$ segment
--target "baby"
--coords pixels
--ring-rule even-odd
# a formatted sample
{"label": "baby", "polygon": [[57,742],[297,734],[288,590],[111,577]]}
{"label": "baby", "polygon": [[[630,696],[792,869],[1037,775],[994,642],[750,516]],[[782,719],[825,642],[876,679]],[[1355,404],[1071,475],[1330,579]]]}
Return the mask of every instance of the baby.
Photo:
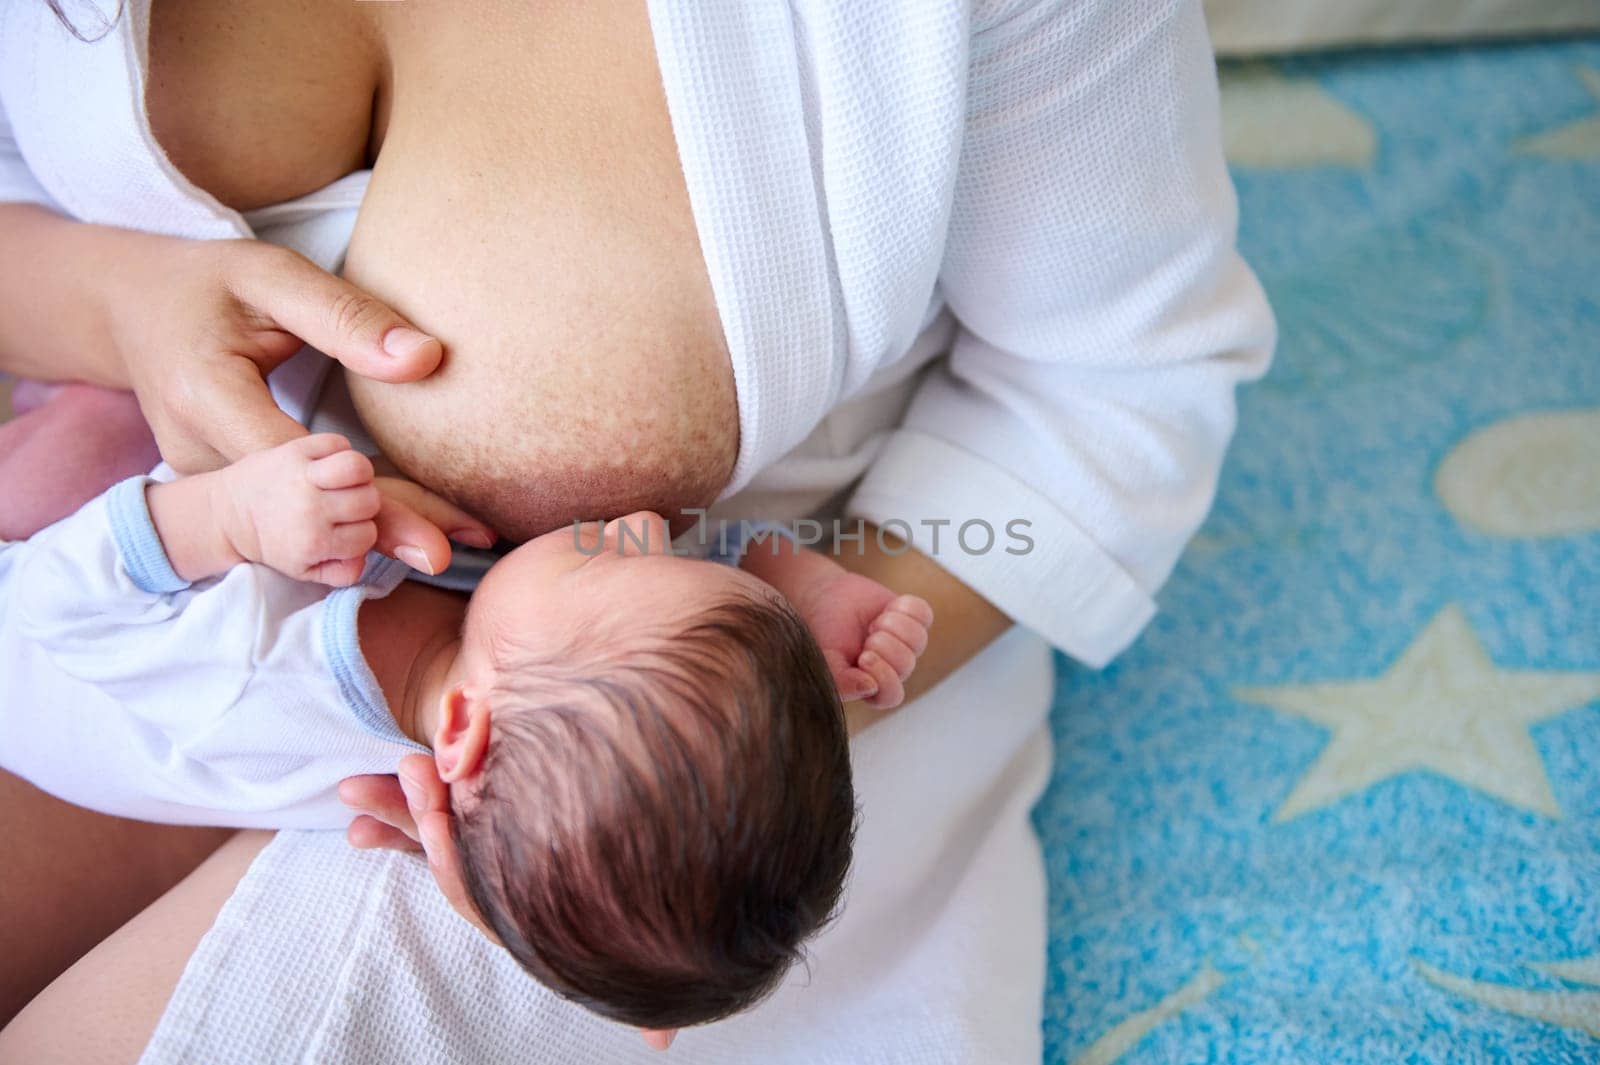
{"label": "baby", "polygon": [[339,437],[319,434],[258,453],[218,471],[160,484],[133,477],[27,541],[0,544],[0,765],[66,800],[111,813],[159,821],[257,827],[340,828],[348,818],[335,793],[343,776],[392,772],[400,757],[429,746],[451,793],[458,846],[474,907],[505,948],[544,985],[614,1020],[661,1030],[713,1020],[747,1007],[771,990],[837,905],[849,863],[855,809],[841,696],[870,694],[886,671],[904,679],[925,646],[932,610],[777,536],[730,544],[722,564],[672,554],[664,521],[646,512],[604,525],[557,529],[512,551],[491,568],[470,601],[404,580],[403,565],[372,555],[380,500],[371,463]]}

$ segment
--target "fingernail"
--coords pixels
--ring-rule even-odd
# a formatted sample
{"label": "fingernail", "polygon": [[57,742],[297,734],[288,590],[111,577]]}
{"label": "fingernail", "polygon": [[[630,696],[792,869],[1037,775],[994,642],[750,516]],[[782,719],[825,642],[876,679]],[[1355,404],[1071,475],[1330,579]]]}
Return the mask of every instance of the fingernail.
{"label": "fingernail", "polygon": [[494,544],[493,538],[478,530],[469,528],[455,531],[449,534],[451,539],[464,545],[485,550],[492,548]]}
{"label": "fingernail", "polygon": [[413,569],[428,575],[436,574],[423,550],[411,545],[406,545],[395,548],[395,557]]}
{"label": "fingernail", "polygon": [[424,346],[432,342],[435,339],[415,329],[403,325],[391,329],[382,337],[382,347],[386,354],[396,358],[406,358],[414,355]]}

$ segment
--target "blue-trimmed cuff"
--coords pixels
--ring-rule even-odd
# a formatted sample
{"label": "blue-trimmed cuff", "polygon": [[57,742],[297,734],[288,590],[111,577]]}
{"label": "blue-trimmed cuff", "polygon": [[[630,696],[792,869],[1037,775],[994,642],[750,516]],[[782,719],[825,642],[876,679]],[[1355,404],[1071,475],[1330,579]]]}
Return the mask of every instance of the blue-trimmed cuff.
{"label": "blue-trimmed cuff", "polygon": [[[778,536],[799,547],[795,533],[784,523],[773,521],[754,521],[740,520],[736,523],[724,523],[720,526],[707,557],[709,561],[737,567],[742,561],[751,543],[764,541],[769,536]],[[729,524],[733,524],[733,534],[729,536]]]}
{"label": "blue-trimmed cuff", "polygon": [[107,505],[112,534],[123,564],[132,582],[143,592],[153,595],[171,594],[188,588],[191,584],[175,572],[153,523],[146,499],[146,488],[151,482],[149,477],[135,476],[118,483],[107,492]]}
{"label": "blue-trimmed cuff", "polygon": [[324,599],[321,620],[321,638],[324,654],[346,706],[366,730],[384,740],[411,745],[424,754],[429,749],[408,738],[399,728],[375,676],[361,649],[357,622],[359,608],[369,598],[382,598],[403,582],[411,571],[403,564],[373,553],[369,558],[360,581],[354,585],[334,590]]}

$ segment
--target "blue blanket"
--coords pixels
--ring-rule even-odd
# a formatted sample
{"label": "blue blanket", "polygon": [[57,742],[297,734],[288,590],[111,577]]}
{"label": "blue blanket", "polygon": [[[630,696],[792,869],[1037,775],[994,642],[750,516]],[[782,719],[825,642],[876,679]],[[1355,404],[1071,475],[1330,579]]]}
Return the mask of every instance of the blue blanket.
{"label": "blue blanket", "polygon": [[1134,649],[1101,674],[1060,662],[1054,781],[1035,812],[1049,869],[1051,938],[1044,1035],[1051,1062],[1600,1062],[1600,40],[1309,58],[1232,72],[1226,126],[1241,196],[1242,243],[1278,310],[1283,338],[1271,376],[1241,393],[1240,426],[1214,511],[1161,596],[1162,613]]}

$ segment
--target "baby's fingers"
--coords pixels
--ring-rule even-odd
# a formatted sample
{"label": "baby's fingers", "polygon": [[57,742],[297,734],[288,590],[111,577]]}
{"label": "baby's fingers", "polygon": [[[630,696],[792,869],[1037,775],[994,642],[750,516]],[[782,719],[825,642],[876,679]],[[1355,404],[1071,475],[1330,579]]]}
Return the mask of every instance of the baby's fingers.
{"label": "baby's fingers", "polygon": [[369,520],[336,525],[333,529],[329,539],[329,560],[342,560],[361,561],[368,552],[372,550],[377,540],[377,524]]}
{"label": "baby's fingers", "polygon": [[930,604],[923,598],[913,595],[900,595],[885,608],[885,613],[892,612],[906,615],[925,627],[931,626],[934,620],[934,612]]}
{"label": "baby's fingers", "polygon": [[323,517],[335,524],[366,522],[375,519],[380,509],[380,494],[375,486],[369,484],[364,486],[325,491],[320,495]]}
{"label": "baby's fingers", "polygon": [[840,651],[825,648],[823,654],[835,683],[840,701],[846,703],[867,698],[877,693],[877,682],[865,671],[850,664]]}
{"label": "baby's fingers", "polygon": [[914,656],[920,656],[926,649],[928,638],[928,625],[905,613],[897,611],[891,605],[869,625],[869,634],[886,633],[907,646]]}
{"label": "baby's fingers", "polygon": [[346,587],[358,581],[365,567],[366,554],[376,545],[378,532],[376,522],[369,520],[336,525],[328,536],[326,547],[328,558],[312,566],[308,579],[334,587]]}
{"label": "baby's fingers", "polygon": [[332,587],[347,587],[356,583],[360,578],[365,566],[365,558],[352,558],[321,562],[312,567],[308,575],[309,580]]}
{"label": "baby's fingers", "polygon": [[[312,462],[307,469],[307,476],[313,486],[325,490],[347,489],[370,485],[374,478],[374,469],[371,461],[367,456],[346,447],[342,450],[338,450]],[[339,436],[331,439],[342,440]]]}
{"label": "baby's fingers", "polygon": [[891,666],[900,680],[905,680],[911,675],[917,660],[917,655],[910,646],[889,632],[882,630],[869,635],[864,644],[865,649],[876,654]]}
{"label": "baby's fingers", "polygon": [[866,700],[869,705],[877,709],[891,709],[900,705],[904,698],[904,686],[896,670],[892,665],[873,650],[869,649],[863,651],[859,659],[859,666],[873,677],[878,689],[876,695]]}

